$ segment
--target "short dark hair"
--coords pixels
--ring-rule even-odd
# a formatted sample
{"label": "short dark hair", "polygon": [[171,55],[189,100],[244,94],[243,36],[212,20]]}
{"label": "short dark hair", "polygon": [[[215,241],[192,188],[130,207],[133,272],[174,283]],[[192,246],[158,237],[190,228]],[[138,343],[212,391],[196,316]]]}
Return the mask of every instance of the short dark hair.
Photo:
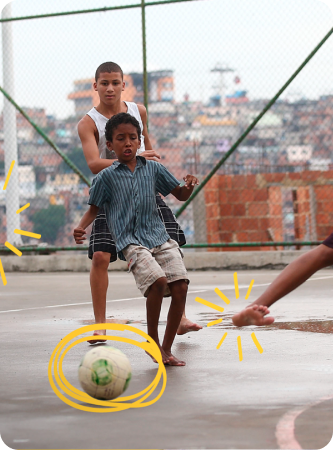
{"label": "short dark hair", "polygon": [[104,62],[106,63],[102,63],[97,69],[95,75],[95,81],[97,82],[98,79],[101,73],[105,72],[109,73],[113,72],[120,73],[123,80],[123,72],[120,66],[117,64],[113,62]]}
{"label": "short dark hair", "polygon": [[106,124],[105,131],[105,133],[106,141],[111,142],[112,142],[113,134],[116,128],[121,124],[132,124],[136,129],[138,136],[139,142],[141,139],[141,128],[139,123],[135,117],[127,113],[118,113],[110,118]]}

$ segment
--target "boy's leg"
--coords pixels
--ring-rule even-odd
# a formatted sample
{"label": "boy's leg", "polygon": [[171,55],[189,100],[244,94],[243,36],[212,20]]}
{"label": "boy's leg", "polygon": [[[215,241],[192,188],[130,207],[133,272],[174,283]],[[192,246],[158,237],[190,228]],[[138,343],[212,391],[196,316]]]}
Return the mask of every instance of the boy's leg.
{"label": "boy's leg", "polygon": [[[105,252],[97,252],[93,254],[92,263],[90,274],[90,284],[92,297],[93,307],[95,319],[95,323],[106,323],[106,300],[108,285],[108,268],[110,261],[110,254]],[[93,335],[106,335],[106,330],[96,330]],[[88,341],[88,343],[104,342],[106,340],[91,340],[93,341]]]}
{"label": "boy's leg", "polygon": [[[160,344],[158,332],[158,326],[161,308],[163,298],[167,284],[167,280],[165,277],[161,277],[154,282],[150,287],[146,302],[147,318],[147,331],[149,336],[155,341],[159,348],[161,352],[162,356],[162,360],[164,364],[169,364],[169,359],[168,355],[164,351]],[[156,362],[153,357],[154,362]]]}
{"label": "boy's leg", "polygon": [[268,307],[298,287],[319,270],[333,264],[333,248],[322,244],[314,249],[302,255],[287,266],[258,299],[242,311],[236,314],[232,318],[234,325],[238,326],[255,325],[267,325],[273,323],[274,319],[271,317],[265,317],[269,312]]}
{"label": "boy's leg", "polygon": [[180,335],[182,335],[192,331],[198,331],[202,329],[202,326],[198,324],[193,322],[187,318],[185,313],[185,309],[184,309],[179,326],[177,330],[177,334]]}
{"label": "boy's leg", "polygon": [[162,346],[163,350],[170,359],[168,365],[185,366],[185,362],[178,359],[172,354],[171,349],[173,343],[180,323],[185,306],[188,287],[187,281],[183,280],[178,280],[168,284],[171,294],[171,302],[167,318],[167,324],[164,338]]}
{"label": "boy's leg", "polygon": [[166,296],[170,291],[171,297],[171,302],[168,314],[165,335],[163,342],[162,347],[165,352],[169,357],[169,365],[184,366],[185,362],[177,359],[171,352],[171,348],[178,329],[184,311],[189,281],[179,246],[174,240],[170,239],[162,245],[155,248],[153,254],[158,264],[165,274],[168,282],[168,289],[166,292]]}
{"label": "boy's leg", "polygon": [[[156,195],[156,202],[159,215],[171,239],[177,242],[179,246],[186,244],[186,239],[183,231],[179,225],[176,219],[171,210],[162,199],[160,195]],[[192,331],[197,331],[203,328],[199,325],[186,318],[184,309],[182,316],[180,324],[177,331],[177,335],[182,335]]]}
{"label": "boy's leg", "polygon": [[[88,255],[92,262],[90,274],[90,282],[95,320],[96,323],[106,323],[106,300],[108,285],[108,269],[109,263],[115,261],[117,258],[116,247],[108,228],[106,221],[105,212],[103,208],[100,208],[99,212],[93,224],[89,245],[89,250]],[[94,336],[106,334],[106,330],[99,330],[94,332]],[[104,339],[87,341],[91,344],[99,342],[105,342]]]}
{"label": "boy's leg", "polygon": [[[138,288],[147,299],[146,305],[147,315],[147,333],[156,343],[160,349],[162,355],[162,359],[165,365],[169,363],[169,359],[161,347],[158,334],[158,329],[161,306],[162,302],[167,286],[167,280],[163,271],[153,256],[152,251],[141,245],[129,244],[122,252],[135,279]],[[150,355],[154,362],[157,361]]]}

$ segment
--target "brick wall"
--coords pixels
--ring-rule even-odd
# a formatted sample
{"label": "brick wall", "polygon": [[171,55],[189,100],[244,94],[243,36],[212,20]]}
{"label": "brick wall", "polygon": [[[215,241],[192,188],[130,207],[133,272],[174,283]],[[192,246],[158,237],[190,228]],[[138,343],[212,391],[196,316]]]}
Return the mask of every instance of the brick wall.
{"label": "brick wall", "polygon": [[[291,234],[290,240],[324,240],[333,230],[333,171],[322,172],[318,171],[306,171],[298,173],[286,173],[247,175],[215,175],[207,184],[204,189],[205,193],[207,228],[207,242],[212,243],[227,242],[225,243],[284,241],[287,232]],[[248,250],[249,248],[234,247],[225,249],[211,249],[211,251],[236,250]],[[257,247],[250,250],[271,250],[276,247]],[[288,223],[289,218],[293,216],[293,223]]]}

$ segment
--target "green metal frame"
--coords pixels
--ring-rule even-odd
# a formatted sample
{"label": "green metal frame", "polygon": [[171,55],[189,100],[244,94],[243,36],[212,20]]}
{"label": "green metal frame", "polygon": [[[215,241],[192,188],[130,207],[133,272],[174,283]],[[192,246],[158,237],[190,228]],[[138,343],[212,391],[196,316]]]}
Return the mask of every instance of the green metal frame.
{"label": "green metal frame", "polygon": [[[148,113],[148,88],[147,65],[146,28],[145,8],[149,6],[153,6],[196,1],[203,1],[201,0],[164,0],[146,3],[145,0],[138,4],[117,6],[46,14],[7,18],[5,19],[0,19],[1,23],[44,18],[99,12],[113,11],[126,9],[141,8],[142,30],[143,70],[144,102]],[[213,169],[201,183],[191,196],[176,213],[176,217],[179,217],[182,213],[204,187],[217,171],[234,152],[264,115],[278,99],[285,90],[333,33],[333,27],[309,55],[266,106]],[[317,241],[307,242],[266,242],[244,243],[217,243],[187,244],[183,248],[214,248],[218,247],[222,248],[235,247],[264,247],[287,246],[307,246],[318,245],[322,242]],[[74,172],[78,174],[85,183],[90,187],[90,182],[82,173],[57,146],[38,126],[0,85],[0,90],[3,94],[26,119],[43,138],[63,159]],[[85,250],[89,247],[45,247],[23,246],[19,248],[23,252],[37,252],[76,251]],[[5,247],[0,247],[0,253],[11,251]]]}
{"label": "green metal frame", "polygon": [[90,181],[85,176],[76,166],[60,149],[43,131],[29,116],[14,100],[0,85],[0,90],[7,99],[25,118],[32,126],[42,137],[61,157],[75,173],[79,175],[83,182],[90,186]]}
{"label": "green metal frame", "polygon": [[[142,2],[138,4],[109,7],[96,8],[92,9],[71,11],[45,14],[25,16],[0,19],[0,23],[3,22],[7,22],[27,20],[43,18],[55,17],[71,15],[84,14],[98,12],[103,12],[121,10],[127,9],[142,8]],[[202,0],[162,0],[153,2],[145,3],[144,6],[152,6],[172,4],[187,2],[198,1],[204,1]]]}

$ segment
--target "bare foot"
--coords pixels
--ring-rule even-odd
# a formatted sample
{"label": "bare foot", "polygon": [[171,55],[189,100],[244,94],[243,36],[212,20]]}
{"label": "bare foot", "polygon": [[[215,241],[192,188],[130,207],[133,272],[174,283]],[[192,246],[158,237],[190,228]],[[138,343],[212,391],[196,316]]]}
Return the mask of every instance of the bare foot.
{"label": "bare foot", "polygon": [[193,322],[186,318],[182,318],[177,331],[177,335],[182,335],[192,331],[198,331],[202,329],[202,326],[199,325]]}
{"label": "bare foot", "polygon": [[168,365],[173,366],[185,366],[186,364],[186,362],[180,360],[173,355],[172,355],[171,351],[168,351],[164,350],[165,354],[168,356],[169,360]]}
{"label": "bare foot", "polygon": [[[161,352],[162,357],[162,361],[164,365],[169,364],[169,358],[168,356],[159,344],[157,344]],[[150,354],[147,352],[146,352],[149,357],[153,360],[153,362],[157,363],[156,359]]]}
{"label": "bare foot", "polygon": [[254,325],[260,326],[269,325],[274,322],[274,317],[263,317],[270,313],[269,312],[268,307],[261,305],[254,305],[246,308],[232,317],[233,324],[239,327]]}
{"label": "bare foot", "polygon": [[[87,342],[90,344],[94,344],[104,342],[108,341],[106,340],[108,339],[104,339],[100,338],[102,339],[96,339],[88,340]],[[106,330],[97,330],[99,331],[94,331],[93,336],[102,336],[106,335]]]}

